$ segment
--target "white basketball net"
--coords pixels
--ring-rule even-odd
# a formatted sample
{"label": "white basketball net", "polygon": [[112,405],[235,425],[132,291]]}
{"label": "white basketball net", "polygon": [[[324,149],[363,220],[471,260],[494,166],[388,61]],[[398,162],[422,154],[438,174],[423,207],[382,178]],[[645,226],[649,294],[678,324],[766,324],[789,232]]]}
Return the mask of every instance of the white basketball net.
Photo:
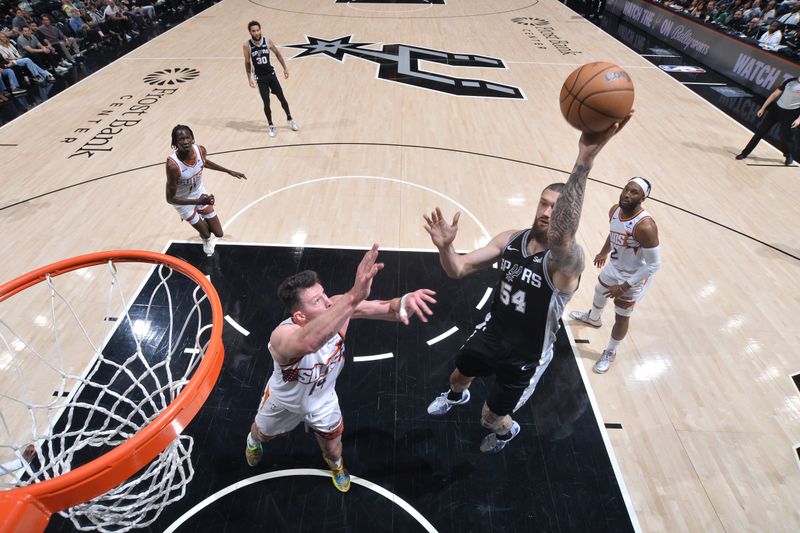
{"label": "white basketball net", "polygon": [[[147,283],[133,306],[121,280],[135,275],[117,273],[117,266],[131,266],[131,270],[143,269],[142,263],[108,263],[48,279],[0,303],[0,463],[0,489],[8,489],[57,477],[92,460],[133,436],[173,402],[190,378],[205,353],[206,344],[201,343],[201,335],[211,327],[211,312],[207,297],[196,282],[164,265],[157,266],[158,279]],[[143,470],[105,494],[60,513],[81,530],[120,532],[151,525],[167,505],[183,496],[194,471],[191,463],[192,437],[180,436]],[[87,288],[94,283],[109,283],[105,305],[90,300],[98,291]],[[183,295],[179,302],[172,299],[176,291]],[[14,301],[23,299],[23,313]]]}

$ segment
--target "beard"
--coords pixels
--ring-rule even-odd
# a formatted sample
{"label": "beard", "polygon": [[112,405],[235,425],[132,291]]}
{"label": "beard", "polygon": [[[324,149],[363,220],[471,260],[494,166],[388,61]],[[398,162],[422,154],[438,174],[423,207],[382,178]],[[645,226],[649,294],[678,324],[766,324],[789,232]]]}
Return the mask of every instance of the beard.
{"label": "beard", "polygon": [[532,227],[533,236],[536,241],[540,243],[546,244],[548,239],[547,237],[549,226],[541,223],[537,220]]}

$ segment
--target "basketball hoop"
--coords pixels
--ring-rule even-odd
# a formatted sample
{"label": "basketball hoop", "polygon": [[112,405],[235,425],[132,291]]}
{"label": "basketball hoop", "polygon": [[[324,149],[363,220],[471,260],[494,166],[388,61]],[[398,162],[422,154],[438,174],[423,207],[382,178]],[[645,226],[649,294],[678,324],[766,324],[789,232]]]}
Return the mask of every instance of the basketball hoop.
{"label": "basketball hoop", "polygon": [[[0,491],[0,532],[44,531],[53,512],[60,512],[79,529],[121,532],[151,524],[168,504],[182,497],[194,472],[191,463],[192,438],[180,434],[206,401],[219,375],[224,357],[222,341],[222,305],[212,284],[198,269],[174,257],[146,251],[123,250],[90,254],[64,260],[36,270],[0,286],[0,451],[6,454],[0,476],[8,490]],[[158,280],[151,278],[138,293],[144,302],[134,305],[130,293],[126,295],[118,265],[136,271],[136,263],[156,265]],[[84,319],[100,310],[81,283],[66,283],[63,279],[94,282],[107,276],[111,281],[105,308],[96,320]],[[158,321],[162,338],[157,342],[147,339],[140,326]],[[47,298],[48,313],[35,315],[35,326],[21,316]],[[66,359],[77,354],[93,358],[77,372]],[[174,305],[173,295],[177,291],[192,295],[193,306]],[[2,312],[14,295],[25,303],[24,311]],[[102,343],[92,339],[94,329],[106,329]],[[32,443],[36,453],[32,460],[22,455]],[[19,468],[6,468],[11,453]],[[40,384],[46,376],[54,376],[53,383]],[[82,340],[84,349],[76,349],[75,340]],[[111,353],[111,341],[122,348]],[[116,304],[119,316],[110,314]],[[2,377],[13,378],[3,385]]]}

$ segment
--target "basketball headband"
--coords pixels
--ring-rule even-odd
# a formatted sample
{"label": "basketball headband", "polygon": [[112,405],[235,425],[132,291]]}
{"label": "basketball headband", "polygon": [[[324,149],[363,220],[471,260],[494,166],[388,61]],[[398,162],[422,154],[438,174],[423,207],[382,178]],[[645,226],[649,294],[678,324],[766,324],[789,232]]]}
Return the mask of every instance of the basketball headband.
{"label": "basketball headband", "polygon": [[634,177],[629,180],[629,184],[631,182],[635,183],[640,186],[644,193],[645,197],[649,197],[650,190],[650,186],[648,184],[643,178],[639,177]]}

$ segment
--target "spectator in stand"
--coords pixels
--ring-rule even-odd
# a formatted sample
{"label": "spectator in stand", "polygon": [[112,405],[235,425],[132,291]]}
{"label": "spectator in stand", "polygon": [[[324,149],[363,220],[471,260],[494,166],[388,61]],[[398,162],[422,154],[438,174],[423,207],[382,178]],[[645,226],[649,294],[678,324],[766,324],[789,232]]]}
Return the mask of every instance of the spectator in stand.
{"label": "spectator in stand", "polygon": [[730,28],[738,32],[743,33],[747,30],[747,26],[748,22],[744,19],[743,14],[742,9],[735,11],[733,16],[729,20],[727,24]]}
{"label": "spectator in stand", "polygon": [[51,18],[47,15],[42,15],[41,20],[42,23],[37,32],[48,41],[50,45],[57,49],[62,57],[72,64],[83,57],[75,38],[66,36],[58,27],[52,24]]}
{"label": "spectator in stand", "polygon": [[780,23],[777,21],[773,21],[768,27],[768,31],[759,38],[759,46],[767,50],[776,50],[781,43],[783,36],[780,27]]}
{"label": "spectator in stand", "polygon": [[34,12],[34,11],[30,3],[26,0],[23,0],[18,3],[18,8],[24,11],[27,15],[32,16],[33,16]]}
{"label": "spectator in stand", "polygon": [[732,16],[730,11],[720,11],[718,15],[713,19],[711,21],[712,23],[717,24],[724,26],[729,26]]}
{"label": "spectator in stand", "polygon": [[17,43],[20,52],[38,64],[43,65],[45,68],[54,70],[56,74],[65,74],[68,70],[64,61],[60,62],[58,56],[52,47],[45,47],[31,31],[31,26],[27,26],[22,29],[22,35],[18,38]]}
{"label": "spectator in stand", "polygon": [[124,35],[125,41],[130,41],[131,37],[129,34],[139,35],[134,31],[132,23],[128,17],[116,5],[115,0],[108,0],[108,3],[103,13],[105,19],[115,31],[121,35]]}
{"label": "spectator in stand", "polygon": [[761,18],[764,22],[768,23],[772,22],[772,20],[776,18],[776,4],[775,0],[771,0],[768,4],[766,10]]}
{"label": "spectator in stand", "polygon": [[791,11],[781,16],[778,20],[781,24],[788,25],[796,25],[800,24],[800,3],[792,6]]}
{"label": "spectator in stand", "polygon": [[757,39],[762,32],[761,22],[759,18],[755,17],[748,21],[743,33],[748,37],[752,39]]}
{"label": "spectator in stand", "polygon": [[760,0],[754,0],[749,8],[744,10],[743,14],[745,18],[749,20],[755,17],[760,17],[762,11],[760,3],[761,4]]}
{"label": "spectator in stand", "polygon": [[41,82],[45,80],[52,81],[55,79],[53,75],[38,65],[32,59],[22,57],[17,49],[4,33],[0,32],[0,55],[6,64],[10,64],[15,67],[26,68],[33,78],[34,82]]}
{"label": "spectator in stand", "polygon": [[16,9],[16,15],[12,21],[12,26],[15,31],[21,34],[22,28],[29,25],[33,20],[30,15],[29,15],[21,9]]}
{"label": "spectator in stand", "polygon": [[16,96],[24,94],[28,91],[21,89],[15,73],[10,63],[8,63],[4,60],[0,60],[0,92],[7,93],[3,95],[8,96],[9,92],[4,82],[4,78],[8,79],[10,90],[10,95]]}
{"label": "spectator in stand", "polygon": [[89,43],[91,48],[95,48],[97,43],[99,43],[105,36],[101,30],[92,27],[82,18],[78,9],[72,8],[69,20],[70,27],[75,35]]}

